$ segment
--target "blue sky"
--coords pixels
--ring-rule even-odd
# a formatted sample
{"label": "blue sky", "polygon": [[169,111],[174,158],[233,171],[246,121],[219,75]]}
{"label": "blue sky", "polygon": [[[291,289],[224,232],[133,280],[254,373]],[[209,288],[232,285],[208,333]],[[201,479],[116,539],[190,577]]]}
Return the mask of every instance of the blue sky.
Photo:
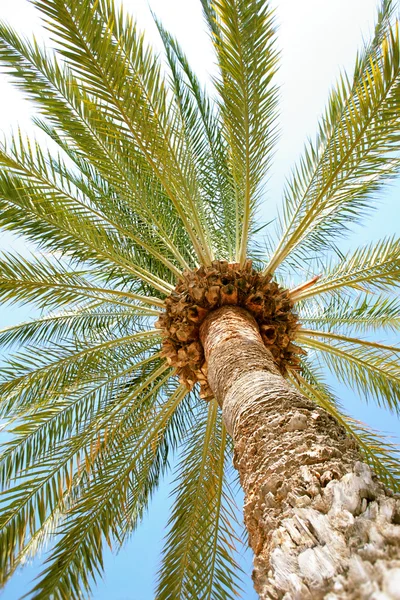
{"label": "blue sky", "polygon": [[[275,214],[281,195],[283,179],[300,153],[306,137],[313,135],[318,117],[322,111],[330,88],[339,72],[339,67],[351,68],[357,48],[370,31],[377,4],[375,0],[337,0],[327,3],[316,0],[280,0],[277,15],[280,26],[280,43],[282,47],[282,68],[279,76],[282,86],[281,138],[276,155],[273,175],[268,184],[265,203],[260,212],[260,221],[269,221]],[[152,600],[155,576],[164,527],[168,517],[169,487],[165,481],[139,531],[118,556],[107,553],[105,581],[101,582],[93,595],[94,600]],[[152,0],[151,6],[164,22],[180,39],[194,66],[204,81],[213,71],[213,61],[202,23],[199,0]],[[396,183],[379,196],[378,210],[362,224],[342,246],[344,251],[387,235],[398,233],[400,224],[399,198],[400,184]],[[348,412],[377,429],[396,435],[400,435],[399,420],[372,404],[366,405],[343,385],[336,389]],[[0,130],[6,132],[18,123],[26,130],[31,130],[30,120],[32,112],[17,92],[11,88],[4,76],[0,78]],[[27,0],[14,0],[1,7],[0,16],[25,33],[34,32],[40,38],[45,36],[39,22]],[[0,596],[1,600],[15,600],[28,591],[29,582],[39,573],[37,561],[18,574]],[[148,33],[149,39],[157,43],[146,0],[126,0],[124,4],[128,10],[137,16],[139,23]],[[0,314],[0,328],[19,322],[34,314],[29,307],[14,307],[2,307]],[[249,551],[243,555],[241,563],[247,575],[243,597],[250,600],[257,598],[250,584],[251,558]],[[0,248],[24,250],[24,245],[7,234],[0,234]]]}

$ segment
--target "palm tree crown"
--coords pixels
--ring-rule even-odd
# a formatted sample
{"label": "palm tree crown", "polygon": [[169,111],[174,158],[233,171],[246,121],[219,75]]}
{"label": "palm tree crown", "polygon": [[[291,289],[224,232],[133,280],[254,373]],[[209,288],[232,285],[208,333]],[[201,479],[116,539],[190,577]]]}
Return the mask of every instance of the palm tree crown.
{"label": "palm tree crown", "polygon": [[[224,303],[220,286],[234,286],[227,296],[240,290],[249,310],[257,290],[235,284],[245,270],[284,293],[294,327],[280,331],[279,317],[272,318],[264,334],[291,348],[299,359],[286,361],[284,372],[293,385],[336,418],[358,442],[365,459],[391,489],[400,489],[400,469],[393,445],[345,414],[322,377],[324,363],[343,382],[392,411],[400,412],[399,348],[367,340],[377,329],[400,330],[400,303],[391,293],[400,281],[400,239],[387,238],[343,256],[337,245],[350,224],[370,208],[377,190],[397,174],[400,118],[400,48],[394,1],[382,0],[373,39],[357,57],[353,76],[343,74],[330,96],[316,135],[286,181],[276,234],[268,236],[268,253],[260,252],[256,216],[275,146],[278,91],[273,78],[278,68],[273,11],[268,0],[201,0],[219,70],[212,97],[202,88],[177,41],[157,22],[165,50],[164,61],[154,54],[128,15],[107,0],[31,0],[42,14],[56,44],[55,54],[21,37],[7,25],[0,24],[0,59],[21,90],[43,115],[35,123],[51,140],[47,149],[20,133],[0,147],[0,225],[21,234],[41,248],[32,258],[6,253],[0,257],[0,300],[32,303],[45,311],[43,317],[0,331],[1,346],[21,346],[2,368],[0,413],[12,435],[1,454],[0,471],[4,491],[0,541],[3,582],[55,532],[57,541],[34,592],[34,598],[80,598],[101,571],[104,542],[118,548],[136,527],[169,464],[171,454],[179,450],[175,498],[159,574],[157,598],[234,598],[238,586],[232,506],[231,446],[215,399],[200,400],[198,378],[181,377],[191,360],[174,345],[167,305],[182,313],[178,288],[196,274],[228,269],[240,274],[218,283],[215,300],[206,310]],[[302,281],[296,281],[296,265],[306,260],[310,274]]]}

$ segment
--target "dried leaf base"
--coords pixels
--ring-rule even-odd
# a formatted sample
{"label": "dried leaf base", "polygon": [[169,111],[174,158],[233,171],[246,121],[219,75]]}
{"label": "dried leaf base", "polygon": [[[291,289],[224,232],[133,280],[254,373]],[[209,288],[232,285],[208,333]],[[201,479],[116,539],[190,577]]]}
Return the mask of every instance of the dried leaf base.
{"label": "dried leaf base", "polygon": [[165,313],[161,315],[156,324],[163,334],[163,354],[170,365],[174,366],[181,382],[191,389],[198,381],[200,385],[200,394],[203,399],[209,399],[214,396],[207,382],[207,368],[202,345],[199,338],[200,326],[210,312],[227,305],[234,305],[242,307],[252,314],[257,321],[264,344],[269,349],[280,372],[284,375],[288,368],[299,369],[299,355],[305,352],[293,343],[296,331],[299,327],[297,315],[293,311],[293,301],[289,296],[289,291],[280,287],[269,275],[264,275],[253,269],[251,261],[247,261],[242,269],[238,263],[229,263],[225,261],[214,261],[210,267],[201,267],[197,270],[184,272],[175,289],[165,301]]}

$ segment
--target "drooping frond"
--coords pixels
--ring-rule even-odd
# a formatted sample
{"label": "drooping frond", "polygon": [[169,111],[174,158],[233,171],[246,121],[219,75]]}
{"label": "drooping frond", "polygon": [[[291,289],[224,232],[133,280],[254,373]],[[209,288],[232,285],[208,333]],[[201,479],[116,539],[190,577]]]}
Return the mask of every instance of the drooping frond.
{"label": "drooping frond", "polygon": [[296,294],[296,301],[303,300],[321,294],[339,292],[346,288],[364,291],[390,290],[400,286],[400,239],[394,238],[386,238],[378,242],[356,250],[331,265],[326,267],[324,275],[312,286]]}
{"label": "drooping frond", "polygon": [[348,434],[353,438],[366,462],[370,465],[383,482],[394,490],[400,490],[400,472],[399,447],[363,423],[347,415],[329,388],[324,382],[323,374],[312,365],[307,362],[303,362],[302,374],[293,373],[290,378],[293,384],[301,392],[334,417],[345,429]]}
{"label": "drooping frond", "polygon": [[119,352],[136,354],[140,352],[158,352],[160,340],[158,332],[154,330],[144,330],[126,335],[122,337],[113,335],[93,342],[76,340],[69,342],[65,341],[61,344],[53,344],[46,347],[27,347],[22,351],[7,358],[5,365],[0,368],[0,392],[2,396],[2,402],[0,410],[1,416],[12,416],[35,406],[35,402],[45,403],[74,389],[87,382],[95,380],[99,369],[104,368],[118,357]]}
{"label": "drooping frond", "polygon": [[[22,471],[30,468],[36,460],[45,457],[52,447],[64,442],[66,437],[89,429],[103,410],[107,407],[107,402],[113,408],[114,404],[111,400],[114,394],[123,386],[134,393],[129,401],[147,388],[153,391],[163,385],[167,379],[165,364],[160,365],[159,356],[155,355],[144,358],[145,348],[131,349],[129,358],[118,353],[119,362],[110,364],[108,370],[96,382],[82,381],[71,389],[64,389],[63,394],[54,394],[45,401],[35,398],[26,409],[22,422],[16,410],[11,413],[16,416],[6,421],[6,428],[13,438],[7,443],[1,456],[1,481],[5,486]],[[145,375],[147,379],[145,383],[140,381]]]}
{"label": "drooping frond", "polygon": [[247,255],[247,247],[261,186],[269,163],[276,135],[274,128],[276,113],[277,90],[272,81],[277,69],[277,52],[274,45],[275,39],[273,10],[267,0],[203,0],[202,2],[212,33],[212,37],[220,70],[220,78],[216,83],[220,98],[220,106],[223,123],[223,132],[230,149],[230,165],[235,189],[236,203],[236,260],[243,265]]}
{"label": "drooping frond", "polygon": [[[60,511],[64,494],[62,482],[66,480],[70,492],[72,475],[83,460],[86,468],[90,467],[91,454],[96,454],[99,440],[107,437],[110,428],[120,413],[132,408],[135,400],[153,395],[166,380],[165,376],[160,379],[159,369],[154,360],[141,361],[138,354],[132,353],[129,369],[123,369],[115,364],[113,376],[105,372],[96,386],[81,385],[80,389],[63,396],[55,404],[50,397],[33,399],[30,413],[23,423],[9,429],[14,436],[6,445],[0,461],[2,486],[10,489],[3,495],[4,513],[2,523],[3,575],[9,560],[11,565],[16,547],[24,544],[28,532],[26,527],[15,528],[18,523],[29,523],[31,536],[35,534],[38,520],[40,524],[46,518],[46,509]],[[145,387],[140,382],[140,375],[148,374],[148,381]]]}
{"label": "drooping frond", "polygon": [[397,348],[389,349],[355,339],[348,339],[344,336],[337,336],[342,339],[332,339],[326,342],[300,331],[297,337],[298,342],[305,347],[314,349],[331,370],[338,380],[361,394],[367,399],[374,399],[379,406],[384,406],[393,412],[400,413],[400,363]]}
{"label": "drooping frond", "polygon": [[[69,444],[70,452],[79,452],[80,459],[68,464],[69,470],[62,477],[57,486],[47,486],[42,493],[43,511],[38,517],[44,522],[50,507],[60,505],[67,510],[60,531],[61,537],[50,557],[42,579],[34,588],[34,597],[38,598],[50,595],[55,598],[80,598],[83,590],[90,591],[90,584],[102,567],[101,549],[104,542],[117,544],[126,529],[132,529],[140,519],[166,465],[169,442],[176,443],[176,435],[179,441],[185,427],[179,423],[179,407],[187,391],[179,386],[166,397],[157,393],[136,396],[132,389],[126,388],[121,399],[127,410],[118,407],[118,394],[114,399],[113,406],[100,417],[101,429],[99,423],[94,430],[100,432],[86,448],[80,444],[79,436],[72,437]],[[62,492],[72,488],[74,497],[64,507]],[[40,465],[35,465],[35,486],[40,478]],[[45,472],[47,478],[52,476],[48,458]],[[52,458],[56,466],[57,453],[53,451]],[[81,435],[88,440],[88,432],[84,431]],[[69,455],[64,448],[63,461]],[[108,415],[110,428],[106,426]]]}
{"label": "drooping frond", "polygon": [[353,79],[342,74],[337,86],[331,93],[328,106],[320,122],[316,142],[309,144],[301,161],[286,184],[283,209],[280,219],[279,242],[266,268],[266,272],[272,273],[290,255],[302,260],[312,252],[333,248],[334,241],[346,232],[348,224],[360,219],[362,213],[370,211],[372,204],[372,197],[383,183],[398,173],[400,164],[396,153],[399,149],[400,105],[400,53],[398,25],[391,27],[388,21],[393,9],[392,3],[384,2],[373,41],[357,59]]}
{"label": "drooping frond", "polygon": [[166,538],[157,592],[157,599],[164,600],[171,598],[182,600],[189,598],[201,598],[205,600],[225,600],[237,597],[238,567],[232,554],[235,542],[235,538],[232,521],[234,517],[227,485],[227,463],[230,459],[225,428],[223,427],[216,400],[209,402],[208,411],[200,411],[200,416],[185,441],[185,449],[179,466],[175,492],[176,499],[169,523],[170,528]]}
{"label": "drooping frond", "polygon": [[[63,520],[63,513],[59,508],[55,508],[49,515],[42,524],[39,530],[38,528],[25,543],[19,547],[18,553],[13,556],[5,572],[2,575],[0,581],[3,586],[10,579],[19,568],[23,567],[35,558],[49,543],[54,532]],[[67,503],[69,499],[70,492],[66,492],[63,497]],[[5,556],[1,561],[2,567],[5,563]]]}
{"label": "drooping frond", "polygon": [[303,325],[330,331],[334,330],[358,333],[381,330],[400,331],[400,304],[399,299],[382,296],[371,296],[371,294],[363,294],[355,298],[338,295],[331,297],[329,302],[307,302],[301,303],[298,312],[300,320]]}

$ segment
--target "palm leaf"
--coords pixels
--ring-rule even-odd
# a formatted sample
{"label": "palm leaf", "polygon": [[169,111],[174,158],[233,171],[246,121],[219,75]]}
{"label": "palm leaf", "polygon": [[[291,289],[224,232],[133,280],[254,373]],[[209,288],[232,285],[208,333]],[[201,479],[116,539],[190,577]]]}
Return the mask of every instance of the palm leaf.
{"label": "palm leaf", "polygon": [[[115,227],[107,230],[100,219],[101,215],[93,207],[88,208],[85,200],[74,197],[71,190],[63,190],[54,183],[50,185],[45,171],[46,167],[43,157],[38,158],[41,164],[36,167],[43,172],[40,177],[33,172],[27,173],[27,166],[22,164],[24,158],[20,157],[18,161],[0,149],[0,165],[7,167],[9,172],[0,177],[0,191],[3,198],[2,205],[2,225],[11,229],[27,232],[32,239],[40,240],[42,244],[51,237],[52,250],[60,249],[64,252],[69,248],[73,257],[110,268],[122,269],[121,275],[126,277],[130,275],[142,280],[162,293],[168,293],[172,289],[172,285],[153,274],[141,265],[140,253],[144,248],[142,243],[135,247],[133,239],[121,238],[120,232]],[[24,171],[23,178],[17,171]],[[123,251],[115,250],[120,247]],[[37,146],[36,151],[41,152]]]}
{"label": "palm leaf", "polygon": [[129,308],[123,306],[119,311],[118,306],[101,302],[87,303],[75,309],[52,314],[13,326],[9,326],[0,330],[0,347],[11,347],[11,346],[37,343],[44,344],[51,342],[59,343],[65,340],[94,337],[98,332],[104,332],[110,336],[117,331],[122,336],[129,330],[147,323],[141,318],[154,315],[151,308],[149,312],[146,308],[138,307],[133,305]]}
{"label": "palm leaf", "polygon": [[302,328],[299,336],[316,337],[320,337],[346,343],[347,344],[352,344],[366,347],[371,348],[379,349],[393,353],[400,353],[400,347],[385,344],[371,340],[367,340],[360,338],[351,337],[342,334]]}
{"label": "palm leaf", "polygon": [[320,294],[342,292],[347,288],[351,289],[372,291],[381,290],[391,290],[400,284],[400,239],[394,238],[385,238],[380,241],[358,249],[331,265],[327,265],[325,274],[314,285],[299,292],[294,298],[297,302]]}
{"label": "palm leaf", "polygon": [[266,272],[273,273],[289,254],[301,261],[311,252],[335,248],[333,244],[336,239],[346,233],[348,225],[370,210],[372,197],[383,183],[397,174],[400,164],[396,154],[399,148],[400,49],[397,25],[390,27],[388,22],[393,10],[393,2],[383,2],[374,39],[357,60],[352,80],[343,74],[331,95],[328,106],[321,120],[316,141],[308,146],[303,157],[287,183],[284,195],[284,209],[280,219],[280,240],[266,268]]}
{"label": "palm leaf", "polygon": [[[115,394],[125,386],[127,390],[134,391],[136,395],[145,389],[140,382],[147,378],[148,387],[157,379],[164,382],[166,369],[160,370],[157,354],[143,359],[143,350],[131,353],[130,360],[120,361],[112,366],[100,376],[96,382],[82,382],[78,389],[67,391],[54,402],[52,397],[33,402],[26,409],[23,422],[19,416],[8,419],[4,428],[12,437],[5,445],[1,457],[1,480],[3,485],[7,486],[8,482],[33,466],[38,459],[45,457],[52,447],[56,447],[62,442],[67,441],[68,437],[86,431],[102,412]],[[164,377],[160,380],[160,375]]]}
{"label": "palm leaf", "polygon": [[223,122],[223,132],[230,149],[230,167],[234,181],[236,201],[236,260],[243,264],[247,255],[247,246],[255,211],[260,195],[260,185],[266,173],[275,139],[274,127],[277,90],[272,83],[277,67],[277,52],[274,46],[275,38],[273,12],[267,0],[215,0],[211,3],[204,0],[203,5],[210,26],[221,75],[216,84],[221,98],[220,105]]}
{"label": "palm leaf", "polygon": [[163,560],[159,576],[157,596],[160,600],[173,597],[177,599],[195,598],[223,600],[237,596],[237,565],[232,555],[235,542],[235,536],[232,525],[232,509],[226,479],[226,462],[229,458],[225,428],[222,424],[217,404],[215,400],[209,403],[208,412],[201,411],[198,423],[193,425],[185,444],[185,450],[178,468],[175,493],[176,499],[169,523],[170,527],[163,552]]}
{"label": "palm leaf", "polygon": [[[44,205],[42,212],[58,213],[67,210],[69,215],[74,214],[81,222],[82,227],[87,228],[91,226],[111,234],[115,240],[119,238],[119,242],[114,251],[117,261],[125,260],[120,249],[131,246],[136,252],[144,251],[163,263],[174,275],[179,275],[177,268],[158,251],[156,245],[147,243],[146,238],[136,233],[132,226],[132,222],[124,223],[122,211],[117,211],[108,188],[97,189],[92,187],[92,182],[71,173],[60,156],[56,158],[50,152],[44,153],[36,142],[31,140],[24,142],[20,133],[18,140],[9,136],[8,144],[0,147],[0,164],[7,168],[9,174],[14,173],[20,178],[20,182],[26,185],[27,193],[32,195],[32,189],[38,189],[39,193],[34,202],[38,213],[40,205]],[[134,253],[126,257],[131,262],[136,262]],[[53,206],[53,211],[49,211],[49,203]],[[146,277],[153,278],[148,272]],[[23,187],[19,193],[23,195]]]}
{"label": "palm leaf", "polygon": [[[100,470],[109,453],[115,453],[120,437],[130,436],[132,430],[142,428],[154,411],[154,407],[168,390],[167,385],[169,374],[165,375],[165,369],[153,369],[143,381],[144,374],[135,381],[133,371],[128,385],[121,377],[110,389],[110,381],[107,385],[107,394],[97,395],[95,401],[87,392],[85,400],[93,402],[91,408],[69,416],[72,421],[62,428],[64,435],[60,434],[59,423],[54,423],[56,410],[40,411],[37,418],[16,429],[17,439],[11,441],[2,459],[2,473],[6,483],[16,481],[10,490],[4,494],[3,501],[2,533],[5,562],[2,572],[7,571],[8,560],[11,565],[16,548],[24,545],[28,529],[19,527],[23,523],[28,523],[31,536],[35,534],[48,517],[50,512],[64,509],[64,492],[70,492],[76,478],[80,486],[83,480],[79,473],[83,468],[86,472],[86,482],[93,472]],[[87,418],[81,421],[74,419],[85,414]],[[81,493],[79,486],[74,492],[75,497]],[[56,433],[49,436],[55,425]],[[66,416],[62,409],[62,419]],[[52,444],[47,443],[52,436]]]}
{"label": "palm leaf", "polygon": [[[121,337],[113,337],[93,343],[75,341],[45,348],[41,347],[28,347],[22,352],[8,358],[5,364],[0,370],[0,391],[2,398],[1,414],[5,416],[9,415],[10,411],[18,413],[26,407],[31,407],[35,401],[47,401],[74,389],[85,382],[95,379],[99,369],[108,364],[111,368],[112,361],[117,359],[119,352],[135,355],[138,351],[147,352],[159,347],[159,335],[156,330],[140,331]],[[119,356],[120,362],[123,357]]]}
{"label": "palm leaf", "polygon": [[232,261],[234,257],[235,237],[234,225],[235,213],[235,193],[231,173],[229,169],[229,160],[227,146],[221,131],[220,114],[211,101],[192,70],[184,53],[176,40],[165,30],[160,22],[156,18],[156,23],[165,48],[167,60],[171,71],[172,84],[182,119],[187,144],[191,149],[197,170],[197,176],[201,187],[202,193],[206,195],[208,209],[210,213],[209,226],[217,256],[228,258]]}
{"label": "palm leaf", "polygon": [[175,413],[188,391],[179,386],[166,400],[156,405],[148,406],[125,426],[121,432],[123,444],[120,439],[114,438],[111,450],[106,454],[107,460],[99,454],[94,461],[98,463],[93,476],[80,492],[80,496],[68,512],[62,528],[62,536],[48,560],[48,565],[43,573],[42,578],[32,591],[35,598],[53,597],[61,599],[67,595],[72,599],[81,597],[83,589],[90,592],[91,583],[102,570],[102,548],[104,541],[118,544],[126,528],[130,529],[139,521],[165,467],[166,449],[170,426],[176,418]]}
{"label": "palm leaf", "polygon": [[127,141],[126,136],[121,136],[119,128],[105,113],[98,101],[89,96],[67,68],[59,63],[54,57],[36,44],[22,41],[10,27],[0,24],[0,60],[6,64],[10,74],[28,98],[34,102],[50,124],[36,121],[77,165],[80,171],[85,164],[84,156],[88,157],[91,163],[101,175],[118,193],[119,200],[125,208],[125,214],[132,214],[132,207],[146,225],[146,230],[155,233],[159,241],[168,249],[184,268],[188,268],[183,256],[189,253],[191,262],[191,245],[175,211],[171,207],[160,186],[149,171],[143,158]]}
{"label": "palm leaf", "polygon": [[398,349],[393,350],[384,349],[374,344],[368,345],[368,342],[355,341],[348,339],[332,340],[328,343],[306,334],[300,332],[297,337],[298,342],[306,347],[316,350],[323,360],[339,380],[364,396],[367,400],[373,398],[379,406],[383,406],[396,413],[400,413],[400,365],[397,354]]}
{"label": "palm leaf", "polygon": [[[52,511],[42,524],[42,526],[34,533],[30,537],[19,549],[18,552],[9,559],[9,564],[4,572],[1,573],[0,583],[4,586],[19,568],[23,567],[27,564],[46,547],[60,522],[62,521],[64,515],[58,507]],[[65,500],[68,501],[70,492],[67,492],[64,496]],[[7,559],[3,556],[0,564],[4,565]]]}
{"label": "palm leaf", "polygon": [[355,298],[337,294],[330,298],[328,303],[307,301],[299,304],[298,314],[303,325],[317,327],[331,331],[333,327],[339,331],[343,330],[357,333],[382,330],[394,332],[400,330],[400,304],[397,299],[383,296],[374,297],[369,294],[362,294]]}
{"label": "palm leaf", "polygon": [[131,308],[137,306],[140,310],[142,301],[145,309],[150,314],[158,314],[157,310],[149,308],[145,305],[163,307],[163,302],[158,298],[135,293],[129,290],[125,291],[101,286],[94,280],[90,281],[82,275],[89,275],[90,271],[81,271],[68,269],[61,261],[51,260],[43,255],[30,261],[24,257],[16,254],[4,254],[0,259],[0,298],[4,301],[34,302],[40,307],[59,307],[90,299],[109,303]]}
{"label": "palm leaf", "polygon": [[47,19],[48,27],[59,42],[59,52],[84,83],[87,91],[101,102],[106,115],[119,124],[119,136],[125,135],[145,159],[148,167],[158,179],[183,223],[201,261],[209,264],[211,257],[207,241],[206,224],[200,217],[202,210],[197,182],[189,154],[185,151],[177,112],[169,100],[158,62],[149,49],[144,46],[143,40],[130,20],[122,14],[117,15],[112,1],[104,0],[99,3],[82,3],[77,0],[35,0],[35,4]]}

